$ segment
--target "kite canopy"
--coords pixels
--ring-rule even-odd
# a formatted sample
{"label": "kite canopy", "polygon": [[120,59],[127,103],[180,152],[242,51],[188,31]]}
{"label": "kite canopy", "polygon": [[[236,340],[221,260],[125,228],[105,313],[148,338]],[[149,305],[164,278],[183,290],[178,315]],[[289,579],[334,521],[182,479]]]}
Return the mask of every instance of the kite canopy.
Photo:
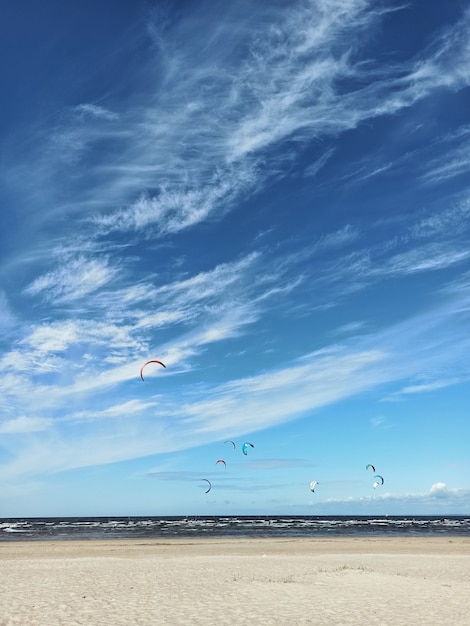
{"label": "kite canopy", "polygon": [[384,485],[384,480],[382,476],[377,474],[377,475],[374,476],[375,479],[377,479],[381,481],[380,484]]}
{"label": "kite canopy", "polygon": [[375,466],[371,464],[367,464],[369,465],[366,465],[366,471],[369,468],[371,468],[374,473],[376,472]]}
{"label": "kite canopy", "polygon": [[207,482],[209,484],[209,488],[205,491],[206,494],[210,492],[211,488],[211,482],[207,479],[200,479],[203,481]]}
{"label": "kite canopy", "polygon": [[226,464],[225,460],[221,459],[220,459],[216,461],[216,464],[222,463],[225,467],[226,469]]}
{"label": "kite canopy", "polygon": [[230,443],[232,444],[234,449],[236,448],[236,445],[234,441],[228,440],[226,441],[224,441],[222,445],[224,446],[226,443]]}
{"label": "kite canopy", "polygon": [[144,380],[143,375],[143,369],[150,363],[157,363],[166,368],[166,365],[162,362],[161,361],[152,359],[152,360],[147,361],[141,368],[140,371],[140,376],[142,380]]}
{"label": "kite canopy", "polygon": [[310,484],[310,489],[313,493],[315,488],[315,487],[318,483],[319,485],[318,481],[312,481]]}
{"label": "kite canopy", "polygon": [[248,442],[245,442],[242,447],[242,451],[244,455],[247,455],[248,449],[249,447],[254,448],[254,445]]}

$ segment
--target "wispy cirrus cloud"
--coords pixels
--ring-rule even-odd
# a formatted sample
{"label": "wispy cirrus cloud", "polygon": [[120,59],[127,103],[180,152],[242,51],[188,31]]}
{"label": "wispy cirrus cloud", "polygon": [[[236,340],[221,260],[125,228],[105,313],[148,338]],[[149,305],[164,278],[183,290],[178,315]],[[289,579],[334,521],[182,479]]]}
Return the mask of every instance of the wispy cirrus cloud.
{"label": "wispy cirrus cloud", "polygon": [[415,382],[417,383],[404,386],[403,388],[384,398],[384,401],[391,401],[389,402],[399,401],[412,394],[431,393],[438,390],[465,382],[466,379],[462,377],[442,377],[438,379],[430,380],[423,382]]}
{"label": "wispy cirrus cloud", "polygon": [[[357,228],[346,227],[341,231],[327,235],[305,253],[308,259],[311,255],[318,254],[315,264],[315,272],[306,275],[306,284],[322,286],[318,291],[330,302],[340,297],[363,290],[371,285],[388,278],[409,276],[427,272],[435,272],[460,265],[463,269],[470,256],[467,244],[469,225],[468,217],[469,209],[468,199],[466,195],[440,210],[430,210],[427,215],[417,219],[404,219],[400,229],[395,229],[393,237],[362,246],[362,241],[367,242],[366,235]],[[322,255],[323,247],[331,243],[338,243],[338,253],[334,258]],[[376,227],[380,225],[381,218],[378,218]],[[302,251],[298,252],[298,258],[302,258]]]}
{"label": "wispy cirrus cloud", "polygon": [[[341,175],[345,183],[355,186],[367,182],[376,177],[383,176],[396,176],[410,170],[415,172],[417,184],[428,186],[432,185],[436,187],[449,182],[460,176],[462,183],[462,187],[465,191],[465,175],[470,170],[469,156],[470,129],[466,124],[454,131],[433,137],[417,147],[409,148],[404,152],[397,155],[392,149],[390,154],[387,149],[387,145],[382,145],[373,152],[368,154],[355,162],[352,168]],[[397,134],[404,133],[404,128],[395,130]],[[425,131],[418,126],[417,133]],[[405,126],[411,124],[406,121]]]}
{"label": "wispy cirrus cloud", "polygon": [[439,389],[462,382],[461,379],[455,378],[449,378],[451,379],[435,381],[427,383],[406,386],[399,392],[402,394],[411,394],[427,392],[432,391]]}
{"label": "wispy cirrus cloud", "polygon": [[469,258],[470,251],[463,249],[458,250],[446,244],[442,245],[429,244],[393,256],[385,265],[382,269],[378,269],[379,273],[394,275],[392,274],[396,274],[400,275],[418,273],[419,272],[444,269],[456,263],[459,263]]}
{"label": "wispy cirrus cloud", "polygon": [[53,423],[53,419],[35,417],[19,416],[20,417],[5,420],[0,422],[0,434],[7,435],[11,435],[32,433],[46,430],[50,428]]}
{"label": "wispy cirrus cloud", "polygon": [[88,104],[81,104],[74,108],[78,114],[95,118],[107,120],[116,120],[120,118],[118,114],[103,107],[95,104],[86,103]]}
{"label": "wispy cirrus cloud", "polygon": [[59,268],[37,278],[25,288],[24,293],[31,296],[42,295],[46,301],[61,302],[69,302],[82,298],[106,285],[116,275],[117,269],[110,267],[107,259],[78,257],[62,264]]}
{"label": "wispy cirrus cloud", "polygon": [[387,419],[383,416],[375,416],[377,417],[373,417],[370,421],[371,425],[375,428],[382,428],[386,427]]}
{"label": "wispy cirrus cloud", "polygon": [[325,165],[328,161],[333,155],[335,151],[334,148],[329,148],[324,154],[306,168],[303,173],[303,176],[308,177],[315,177]]}
{"label": "wispy cirrus cloud", "polygon": [[252,253],[233,263],[225,263],[218,265],[214,268],[205,272],[201,272],[193,276],[169,283],[155,289],[155,297],[164,301],[179,302],[183,301],[190,304],[220,295],[221,291],[239,283],[245,278],[248,271],[252,269],[259,257],[259,253]]}
{"label": "wispy cirrus cloud", "polygon": [[164,185],[155,196],[143,195],[128,207],[111,214],[97,217],[93,220],[95,225],[104,230],[117,230],[121,231],[134,230],[141,230],[152,225],[158,225],[157,232],[161,235],[179,232],[209,218],[216,211],[222,215],[232,204],[235,198],[239,197],[248,188],[252,190],[256,180],[254,173],[244,168],[239,168],[236,174],[228,170],[214,175],[211,180],[197,188],[182,185],[177,189]]}
{"label": "wispy cirrus cloud", "polygon": [[153,401],[149,402],[150,401],[145,402],[141,400],[129,400],[122,403],[113,405],[101,410],[93,410],[78,411],[69,415],[65,418],[67,422],[93,422],[101,420],[106,420],[138,415],[138,414],[153,409],[157,403]]}
{"label": "wispy cirrus cloud", "polygon": [[19,344],[26,346],[29,351],[33,350],[39,354],[54,353],[59,353],[79,344],[105,346],[109,349],[116,347],[123,349],[137,345],[136,339],[132,337],[132,328],[93,320],[73,320],[69,319],[35,326],[30,333],[25,335]]}
{"label": "wispy cirrus cloud", "polygon": [[469,223],[470,211],[470,198],[467,191],[463,196],[457,199],[449,205],[438,211],[434,211],[429,215],[424,217],[411,226],[410,231],[411,237],[419,239],[434,238],[454,240],[463,235],[470,229]]}
{"label": "wispy cirrus cloud", "polygon": [[469,175],[470,169],[470,128],[467,126],[462,126],[458,132],[450,133],[445,136],[438,142],[436,147],[439,149],[439,154],[429,160],[426,164],[426,170],[421,176],[421,180],[425,183],[436,185],[442,183],[459,176]]}

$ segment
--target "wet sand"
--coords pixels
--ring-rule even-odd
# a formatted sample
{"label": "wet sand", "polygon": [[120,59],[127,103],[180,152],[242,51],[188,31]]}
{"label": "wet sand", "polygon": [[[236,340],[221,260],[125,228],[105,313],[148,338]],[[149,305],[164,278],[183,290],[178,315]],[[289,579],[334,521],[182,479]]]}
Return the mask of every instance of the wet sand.
{"label": "wet sand", "polygon": [[387,626],[434,625],[467,626],[470,622],[470,537],[418,537],[412,538],[382,538],[176,539],[148,540],[0,542],[0,626],[76,626],[148,626],[169,625],[239,626],[374,625]]}

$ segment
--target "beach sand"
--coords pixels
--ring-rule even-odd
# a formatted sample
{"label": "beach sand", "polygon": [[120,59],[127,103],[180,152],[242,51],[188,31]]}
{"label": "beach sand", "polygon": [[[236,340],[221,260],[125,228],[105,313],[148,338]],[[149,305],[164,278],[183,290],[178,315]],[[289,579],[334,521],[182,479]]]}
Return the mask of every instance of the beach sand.
{"label": "beach sand", "polygon": [[470,537],[406,538],[376,538],[183,539],[171,540],[10,542],[0,543],[0,626],[45,626],[140,626],[177,625],[236,626],[378,625],[383,626],[440,625],[467,626],[470,622]]}

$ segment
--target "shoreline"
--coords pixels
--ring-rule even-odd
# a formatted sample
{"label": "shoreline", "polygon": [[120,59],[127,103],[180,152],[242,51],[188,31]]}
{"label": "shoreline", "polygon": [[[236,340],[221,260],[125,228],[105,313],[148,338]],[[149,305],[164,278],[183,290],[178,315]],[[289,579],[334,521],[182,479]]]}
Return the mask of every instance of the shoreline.
{"label": "shoreline", "polygon": [[423,550],[427,553],[452,554],[470,554],[470,536],[451,535],[447,536],[398,536],[356,536],[274,537],[239,537],[235,536],[221,537],[176,537],[93,539],[26,539],[0,541],[0,561],[10,555],[14,558],[16,554],[29,554],[45,555],[52,553],[74,554],[79,551],[95,554],[106,555],[108,551],[126,550],[137,552],[145,548],[154,552],[171,548],[178,551],[193,550],[199,552],[205,551],[226,553],[243,548],[257,549],[266,548],[273,552],[283,552],[288,548],[294,553],[310,551],[325,553],[344,551],[347,555],[359,552],[374,553],[379,546],[382,552],[390,554],[413,552],[417,549]]}

